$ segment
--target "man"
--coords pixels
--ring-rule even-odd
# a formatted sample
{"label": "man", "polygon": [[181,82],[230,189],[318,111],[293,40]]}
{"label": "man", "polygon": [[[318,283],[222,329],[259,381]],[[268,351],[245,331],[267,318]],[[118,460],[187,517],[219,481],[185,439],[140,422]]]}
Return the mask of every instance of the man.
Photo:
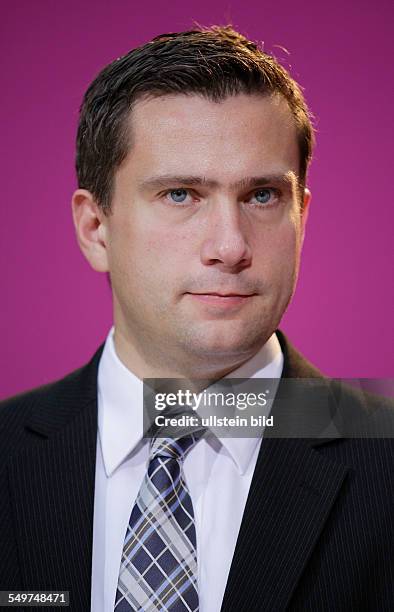
{"label": "man", "polygon": [[[393,606],[390,543],[392,490],[388,484],[392,449],[389,440],[343,438],[339,436],[244,439],[189,436],[163,446],[144,437],[142,417],[142,382],[143,378],[220,379],[230,376],[249,378],[300,378],[324,380],[321,374],[294,349],[277,327],[295,289],[311,194],[305,183],[314,140],[308,109],[298,86],[277,62],[231,28],[215,28],[160,36],[107,66],[88,88],[81,110],[77,144],[78,187],[71,200],[78,245],[95,271],[109,273],[113,296],[114,327],[89,364],[61,380],[4,402],[1,409],[2,447],[0,584],[2,589],[68,590],[71,610],[165,610],[238,611],[285,610],[389,610]],[[364,410],[358,395],[343,390],[354,415]],[[173,508],[154,477],[167,472],[166,496],[183,501]],[[183,447],[176,459],[174,447]]]}

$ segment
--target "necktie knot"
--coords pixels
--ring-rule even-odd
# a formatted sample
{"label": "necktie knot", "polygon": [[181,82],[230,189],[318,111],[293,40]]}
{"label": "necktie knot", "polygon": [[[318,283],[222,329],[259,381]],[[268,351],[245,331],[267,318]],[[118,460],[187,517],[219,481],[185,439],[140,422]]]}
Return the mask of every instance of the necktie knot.
{"label": "necktie knot", "polygon": [[157,457],[173,458],[182,462],[186,455],[197,442],[203,434],[205,430],[202,429],[183,436],[174,438],[153,438],[151,442],[151,450],[150,459]]}

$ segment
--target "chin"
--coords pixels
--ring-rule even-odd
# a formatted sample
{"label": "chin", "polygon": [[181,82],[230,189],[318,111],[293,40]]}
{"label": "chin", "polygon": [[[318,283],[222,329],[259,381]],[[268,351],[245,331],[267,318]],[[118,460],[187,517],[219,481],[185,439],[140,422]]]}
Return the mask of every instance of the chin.
{"label": "chin", "polygon": [[254,353],[264,342],[264,335],[260,333],[257,336],[255,331],[251,334],[251,330],[244,329],[235,334],[233,330],[226,334],[224,329],[222,333],[218,333],[217,329],[212,333],[203,333],[189,334],[187,343],[189,352],[200,355],[204,358],[215,357],[243,356]]}

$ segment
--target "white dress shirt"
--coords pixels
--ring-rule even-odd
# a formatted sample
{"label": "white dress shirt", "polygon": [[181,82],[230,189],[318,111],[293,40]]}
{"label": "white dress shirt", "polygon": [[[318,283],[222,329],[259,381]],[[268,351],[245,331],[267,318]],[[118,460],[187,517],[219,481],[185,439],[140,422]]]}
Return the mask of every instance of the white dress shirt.
{"label": "white dress shirt", "polygon": [[[143,438],[143,383],[120,360],[116,353],[113,338],[114,326],[107,336],[98,371],[98,428],[94,509],[92,575],[92,612],[113,612],[125,533],[132,509],[147,469],[149,453],[149,440]],[[184,462],[184,474],[193,504],[196,528],[200,612],[219,612],[222,602],[239,530],[262,438],[212,438],[202,439],[187,455]],[[283,366],[283,355],[277,338],[274,333],[255,356],[228,376],[236,378],[280,378]]]}

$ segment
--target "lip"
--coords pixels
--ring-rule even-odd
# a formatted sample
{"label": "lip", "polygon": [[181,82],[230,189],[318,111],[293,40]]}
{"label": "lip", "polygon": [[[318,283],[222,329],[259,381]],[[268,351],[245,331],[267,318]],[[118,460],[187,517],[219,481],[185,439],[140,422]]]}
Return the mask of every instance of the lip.
{"label": "lip", "polygon": [[238,306],[246,303],[257,294],[244,294],[230,293],[208,292],[205,293],[188,293],[192,298],[198,301],[206,304],[223,308],[230,307]]}

